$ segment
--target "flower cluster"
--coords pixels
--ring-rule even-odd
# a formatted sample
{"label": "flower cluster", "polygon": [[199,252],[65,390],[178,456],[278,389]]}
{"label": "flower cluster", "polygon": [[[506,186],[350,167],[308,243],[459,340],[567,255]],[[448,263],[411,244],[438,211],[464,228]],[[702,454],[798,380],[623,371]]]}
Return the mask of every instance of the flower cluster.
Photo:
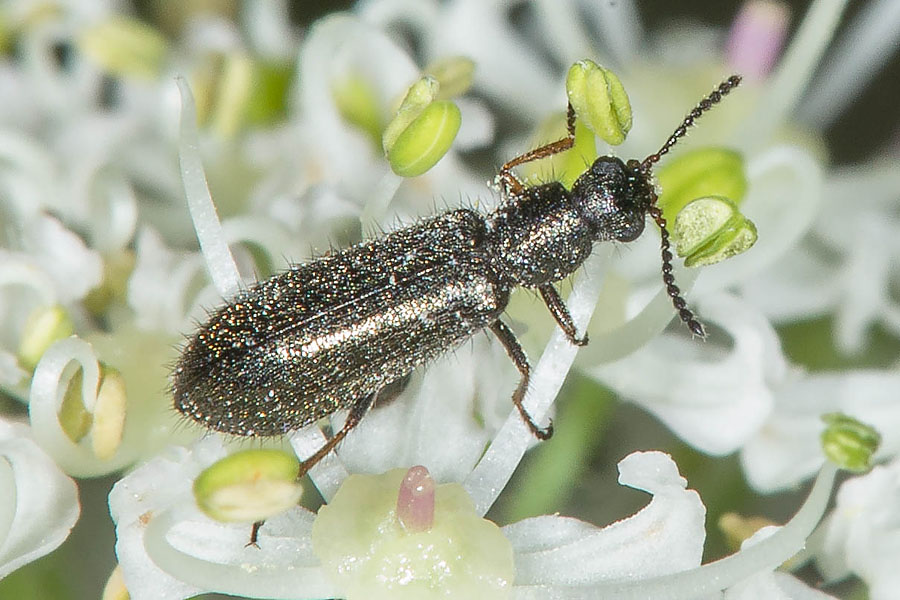
{"label": "flower cluster", "polygon": [[[826,316],[834,320],[834,345],[845,354],[867,349],[875,325],[897,345],[900,311],[892,293],[899,276],[896,151],[851,168],[828,165],[821,135],[893,51],[900,37],[900,11],[892,0],[870,2],[843,28],[846,0],[814,0],[789,40],[790,11],[777,0],[748,0],[728,31],[687,23],[645,32],[633,1],[484,2],[480,0],[369,0],[301,27],[290,20],[288,2],[249,2],[208,13],[189,3],[174,13],[147,2],[141,19],[123,1],[29,1],[0,4],[0,443],[0,579],[0,593],[66,540],[79,515],[78,481],[115,476],[108,503],[118,539],[114,548],[89,549],[110,576],[103,598],[183,599],[209,591],[262,598],[401,597],[550,598],[829,598],[789,572],[810,559],[826,581],[865,585],[872,599],[889,599],[897,588],[900,476],[900,375],[891,370],[847,368],[808,372],[791,362],[780,344],[785,325]],[[598,153],[640,159],[657,150],[698,100],[733,71],[744,75],[743,85],[707,115],[656,167],[661,206],[685,266],[676,265],[675,279],[709,329],[705,344],[672,326],[672,301],[659,276],[659,234],[651,227],[632,245],[599,244],[573,280],[566,304],[589,346],[574,348],[528,291],[514,293],[507,316],[533,361],[526,410],[544,423],[568,374],[574,370],[656,416],[687,446],[715,456],[738,453],[746,481],[760,494],[785,490],[816,478],[796,516],[780,527],[751,527],[735,554],[703,565],[706,507],[668,454],[633,452],[619,462],[619,483],[652,495],[643,510],[605,527],[553,513],[499,526],[484,518],[535,441],[508,400],[519,376],[501,347],[482,336],[417,373],[399,399],[374,411],[308,475],[326,504],[316,513],[296,470],[326,439],[318,426],[248,446],[186,422],[171,407],[168,376],[182,339],[215,306],[248,284],[333,246],[344,247],[450,206],[490,210],[502,199],[485,184],[505,160],[564,135],[567,98],[577,116],[572,150],[518,170],[525,183],[556,179],[568,185]],[[825,520],[837,466],[861,473],[843,483]]]}

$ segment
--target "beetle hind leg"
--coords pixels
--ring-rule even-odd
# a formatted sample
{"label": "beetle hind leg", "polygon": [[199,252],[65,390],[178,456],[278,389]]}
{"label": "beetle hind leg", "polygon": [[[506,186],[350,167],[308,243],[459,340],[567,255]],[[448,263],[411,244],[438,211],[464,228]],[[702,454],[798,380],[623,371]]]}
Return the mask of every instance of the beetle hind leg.
{"label": "beetle hind leg", "polygon": [[[387,384],[378,391],[367,395],[355,401],[342,427],[319,448],[316,452],[301,463],[297,477],[298,480],[307,474],[311,469],[334,449],[359,423],[376,401],[383,404],[392,402],[407,386],[410,379],[409,374]],[[265,521],[256,521],[252,526],[250,540],[247,545],[258,547],[258,533]]]}

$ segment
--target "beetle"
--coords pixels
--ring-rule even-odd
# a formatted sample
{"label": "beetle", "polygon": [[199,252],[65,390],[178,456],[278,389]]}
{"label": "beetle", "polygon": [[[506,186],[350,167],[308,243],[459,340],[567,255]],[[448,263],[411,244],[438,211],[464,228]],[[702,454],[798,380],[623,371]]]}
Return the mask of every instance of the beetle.
{"label": "beetle", "polygon": [[487,216],[470,209],[451,210],[380,237],[293,267],[247,289],[219,309],[189,338],[171,377],[176,410],[216,431],[243,436],[273,436],[300,429],[340,410],[350,410],[345,424],[301,466],[301,476],[324,457],[358,424],[377,398],[392,395],[415,368],[451,350],[479,331],[487,327],[502,344],[522,377],[511,399],[531,433],[541,440],[552,436],[552,423],[542,429],[522,406],[530,375],[529,361],[510,328],[500,319],[515,286],[536,289],[571,344],[586,345],[587,337],[578,335],[572,318],[554,285],[574,272],[588,258],[596,241],[632,242],[642,234],[648,214],[661,230],[662,280],[680,318],[696,336],[704,337],[703,327],[688,307],[674,281],[669,235],[652,180],[652,167],[684,136],[693,122],[741,83],[737,74],[723,82],[691,111],[658,151],[640,161],[601,156],[566,190],[558,181],[527,187],[512,173],[515,166],[566,151],[574,145],[575,115],[570,103],[567,112],[567,137],[514,158],[502,166],[498,175],[503,203]]}

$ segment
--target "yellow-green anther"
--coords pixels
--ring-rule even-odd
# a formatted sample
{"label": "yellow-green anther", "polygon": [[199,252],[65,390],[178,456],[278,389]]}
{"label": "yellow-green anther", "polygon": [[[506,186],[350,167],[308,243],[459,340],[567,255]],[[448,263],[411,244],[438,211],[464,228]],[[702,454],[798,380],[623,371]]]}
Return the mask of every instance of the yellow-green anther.
{"label": "yellow-green anther", "polygon": [[379,101],[372,85],[362,76],[354,74],[332,83],[332,95],[339,112],[344,119],[368,134],[371,139],[377,142],[381,139],[383,126]]}
{"label": "yellow-green anther", "polygon": [[874,428],[846,415],[839,413],[829,413],[821,417],[827,425],[821,436],[824,453],[829,460],[843,469],[855,472],[862,472],[870,469],[872,457],[879,447],[881,440],[881,436]]}
{"label": "yellow-green anther", "polygon": [[404,99],[396,116],[387,127],[382,137],[383,148],[393,171],[402,177],[413,177],[426,172],[438,162],[450,148],[461,124],[461,115],[459,109],[450,101],[434,101],[439,89],[438,80],[426,76],[412,86]]}
{"label": "yellow-green anther", "polygon": [[569,101],[575,111],[577,118],[582,120],[596,135],[611,145],[617,145],[623,142],[632,125],[632,115],[630,102],[621,82],[615,73],[588,60],[577,61],[569,70],[566,79],[566,88]]}
{"label": "yellow-green anther", "polygon": [[697,199],[691,202],[678,213],[671,230],[672,236],[678,255],[684,258],[686,267],[694,267],[710,265],[744,252],[754,245],[758,237],[755,225],[748,219],[742,215],[735,204],[725,197],[708,197]]}
{"label": "yellow-green anther", "polygon": [[396,469],[379,476],[355,474],[348,477],[330,503],[321,508],[311,530],[313,549],[327,575],[348,600],[423,600],[453,598],[505,599],[511,596],[514,573],[513,555],[510,543],[495,524],[478,516],[470,498],[461,485],[455,483],[438,485],[434,492],[434,516],[430,528],[410,530],[404,528],[397,516],[398,495],[407,470]]}
{"label": "yellow-green anther", "polygon": [[213,519],[226,522],[253,522],[263,520],[296,505],[302,495],[302,488],[296,480],[299,470],[299,462],[295,456],[278,450],[254,449],[234,453],[211,465],[198,476],[193,485],[194,496],[200,509]]}
{"label": "yellow-green anther", "polygon": [[160,32],[138,20],[125,17],[113,17],[85,30],[77,39],[78,48],[96,61],[104,68],[113,73],[126,76],[136,76],[155,79],[160,73],[166,56],[167,46],[166,40]]}
{"label": "yellow-green anther", "polygon": [[439,86],[436,100],[446,100],[464,94],[471,86],[474,79],[475,63],[471,59],[461,56],[452,56],[440,59],[427,66],[424,70],[424,74],[432,77],[438,81]]}
{"label": "yellow-green anther", "polygon": [[89,431],[92,423],[92,416],[85,408],[82,397],[83,372],[80,368],[70,379],[66,388],[58,415],[60,426],[69,439],[76,443],[85,437]]}
{"label": "yellow-green anther", "polygon": [[102,460],[110,459],[116,452],[121,444],[123,435],[126,415],[127,399],[124,379],[118,370],[101,363],[101,378],[93,411],[93,422],[90,429],[92,450],[95,456]]}
{"label": "yellow-green anther", "polygon": [[68,313],[59,305],[39,308],[31,312],[24,325],[17,355],[21,366],[26,369],[33,370],[46,350],[56,341],[68,337],[73,334],[74,328]]}
{"label": "yellow-green anther", "polygon": [[739,206],[744,197],[747,189],[747,180],[742,156],[735,151],[714,147],[708,147],[692,151],[671,160],[656,170],[657,180],[662,191],[658,203],[666,219],[670,220],[690,202],[697,198],[709,196],[720,196],[728,198]]}

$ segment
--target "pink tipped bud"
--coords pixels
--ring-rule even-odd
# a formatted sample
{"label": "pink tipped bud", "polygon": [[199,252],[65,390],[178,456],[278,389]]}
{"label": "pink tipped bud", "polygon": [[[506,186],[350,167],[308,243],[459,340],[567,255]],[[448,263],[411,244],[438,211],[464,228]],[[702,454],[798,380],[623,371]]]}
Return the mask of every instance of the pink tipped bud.
{"label": "pink tipped bud", "polygon": [[423,532],[431,529],[434,521],[435,503],[435,483],[427,469],[423,466],[415,466],[409,469],[400,486],[397,502],[397,517],[401,525],[408,532]]}
{"label": "pink tipped bud", "polygon": [[764,78],[770,71],[778,57],[786,36],[790,18],[790,10],[785,3],[769,0],[750,0],[744,4],[732,25],[727,44],[727,55],[729,67],[751,79],[758,80]]}

